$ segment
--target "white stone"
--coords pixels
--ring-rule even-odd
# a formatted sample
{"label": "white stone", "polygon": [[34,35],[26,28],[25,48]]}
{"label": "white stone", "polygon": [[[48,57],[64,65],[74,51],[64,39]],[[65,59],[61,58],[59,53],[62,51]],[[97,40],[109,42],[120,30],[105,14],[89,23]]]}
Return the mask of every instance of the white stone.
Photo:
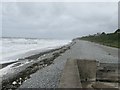
{"label": "white stone", "polygon": [[18,83],[16,82],[15,80],[12,84],[14,85]]}

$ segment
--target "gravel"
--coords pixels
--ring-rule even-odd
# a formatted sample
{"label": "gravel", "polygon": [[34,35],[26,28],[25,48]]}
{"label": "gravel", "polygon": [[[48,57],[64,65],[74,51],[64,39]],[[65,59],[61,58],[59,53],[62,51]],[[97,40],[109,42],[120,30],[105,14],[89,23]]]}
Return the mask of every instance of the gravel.
{"label": "gravel", "polygon": [[20,88],[57,88],[58,86],[61,74],[62,71],[66,62],[67,61],[59,58],[57,58],[54,63],[54,64],[51,65],[40,70],[34,74],[32,74],[30,79],[29,79],[20,86]]}

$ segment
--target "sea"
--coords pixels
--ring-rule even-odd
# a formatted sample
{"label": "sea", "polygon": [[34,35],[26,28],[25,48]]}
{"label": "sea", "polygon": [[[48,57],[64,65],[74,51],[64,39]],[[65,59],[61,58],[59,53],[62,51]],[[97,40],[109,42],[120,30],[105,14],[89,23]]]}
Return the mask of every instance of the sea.
{"label": "sea", "polygon": [[39,53],[44,51],[57,48],[70,43],[72,41],[70,40],[64,40],[50,39],[46,39],[30,38],[16,38],[6,37],[4,38],[0,38],[0,64],[11,62],[16,61],[20,58],[24,58],[24,57]]}

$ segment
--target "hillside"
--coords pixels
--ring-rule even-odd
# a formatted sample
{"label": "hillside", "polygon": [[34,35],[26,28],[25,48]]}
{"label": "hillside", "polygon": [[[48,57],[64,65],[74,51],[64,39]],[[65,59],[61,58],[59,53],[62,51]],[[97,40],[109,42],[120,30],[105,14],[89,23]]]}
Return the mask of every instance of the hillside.
{"label": "hillside", "polygon": [[98,43],[109,46],[113,47],[120,48],[120,29],[117,29],[115,32],[111,33],[107,33],[107,34],[104,32],[100,33],[102,34],[99,33],[92,35],[87,36],[78,38],[77,39],[85,40]]}

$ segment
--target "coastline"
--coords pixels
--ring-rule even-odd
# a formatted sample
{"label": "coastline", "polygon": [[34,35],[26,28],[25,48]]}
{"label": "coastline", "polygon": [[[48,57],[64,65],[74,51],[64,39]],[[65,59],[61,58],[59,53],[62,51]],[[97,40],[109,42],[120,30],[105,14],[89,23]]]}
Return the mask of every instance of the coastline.
{"label": "coastline", "polygon": [[[24,52],[25,53],[19,54],[19,55],[15,55],[15,56],[8,57],[3,59],[4,62],[4,59],[7,60],[7,59],[11,59],[11,61],[6,61],[6,62],[0,63],[1,66],[2,66],[1,68],[3,68],[11,64],[16,63],[16,62],[19,62],[20,60],[24,60],[24,59],[37,59],[40,56],[47,53],[51,52],[60,48],[62,47],[65,46],[65,45],[62,45],[62,46],[50,47],[50,48],[36,49],[36,50],[32,50],[27,52]],[[12,61],[13,59],[14,61]],[[68,43],[69,44],[69,43]],[[67,44],[66,45],[67,45]]]}
{"label": "coastline", "polygon": [[69,43],[70,43],[71,40],[65,40],[49,39],[39,39],[23,38],[11,38],[5,39],[7,38],[2,38],[0,42],[2,42],[2,45],[0,47],[2,48],[2,52],[0,52],[0,64],[8,63],[16,61],[20,58],[23,58],[27,56],[31,56],[35,54],[37,54],[41,52],[47,52],[45,51],[53,49],[58,48]]}
{"label": "coastline", "polygon": [[[36,54],[29,57],[27,57],[23,59],[19,59],[20,62],[15,63],[12,65],[14,73],[10,73],[2,76],[3,81],[2,82],[3,90],[5,90],[8,88],[57,88],[59,83],[60,78],[66,62],[68,58],[75,59],[81,59],[96,60],[100,62],[101,63],[113,63],[117,62],[117,57],[115,57],[113,53],[111,53],[111,50],[107,50],[111,48],[106,48],[106,50],[104,50],[103,50],[101,45],[86,41],[78,40],[74,40],[76,41],[73,41],[69,44],[56,49],[53,49],[49,51],[45,52],[41,54]],[[22,62],[28,62],[29,60],[29,63],[27,63],[24,65],[22,65]],[[110,52],[111,54],[109,55]],[[92,54],[91,52],[92,50]]]}
{"label": "coastline", "polygon": [[31,59],[36,59],[40,56],[47,53],[51,52],[60,48],[61,47],[57,48],[48,50],[50,49],[46,50],[43,51],[39,50],[30,51],[26,53],[25,52],[23,57],[22,55],[15,60],[16,61],[11,61],[3,63],[1,63],[2,67],[3,68],[9,65],[20,61],[20,60]]}
{"label": "coastline", "polygon": [[18,62],[19,61],[12,61],[14,62],[10,62],[1,64],[2,67],[0,69],[1,69],[11,64]]}
{"label": "coastline", "polygon": [[[72,41],[72,43],[59,47],[54,49],[48,50],[44,52],[40,52],[40,53],[25,57],[26,58],[22,58],[18,59],[19,60],[15,62],[5,63],[4,62],[3,67],[8,67],[6,66],[12,65],[12,67],[16,67],[21,68],[21,70],[20,71],[16,71],[17,68],[15,70],[13,75],[13,73],[11,74],[7,74],[10,76],[5,75],[5,77],[3,74],[2,79],[2,89],[4,90],[8,88],[18,88],[22,83],[23,82],[30,77],[30,75],[36,72],[36,71],[41,69],[52,64],[54,60],[55,59],[67,50],[70,49],[70,45],[71,47],[74,43]],[[25,66],[24,64],[22,67],[18,67],[21,65],[21,61],[26,61],[24,60],[31,61]],[[15,85],[13,85],[13,82],[17,82],[17,84]]]}

